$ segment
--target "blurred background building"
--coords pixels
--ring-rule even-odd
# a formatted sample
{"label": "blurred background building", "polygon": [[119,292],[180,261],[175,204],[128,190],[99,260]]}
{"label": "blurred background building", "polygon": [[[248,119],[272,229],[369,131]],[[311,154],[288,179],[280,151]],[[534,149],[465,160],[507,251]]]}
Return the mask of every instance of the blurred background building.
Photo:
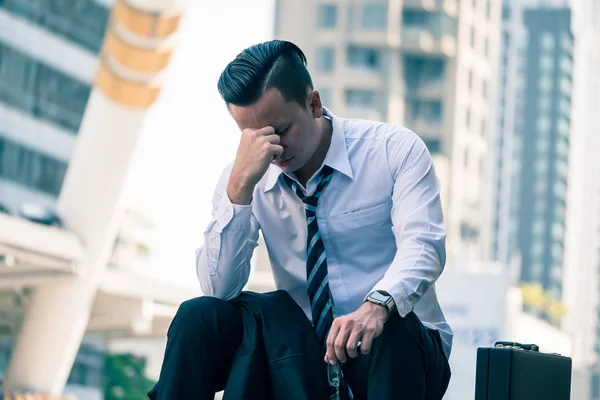
{"label": "blurred background building", "polygon": [[[151,221],[135,210],[125,208],[120,200],[128,163],[147,108],[153,103],[160,89],[160,82],[156,78],[168,64],[181,14],[181,5],[173,1],[70,0],[66,1],[28,0],[0,1],[0,385],[12,391],[32,391],[55,395],[74,394],[80,400],[103,399],[106,386],[106,359],[112,352],[129,352],[141,355],[150,376],[157,378],[168,326],[180,302],[196,295],[195,291],[154,278],[145,268],[152,249],[153,227]],[[109,252],[109,258],[94,258],[102,253],[87,254],[95,241]],[[70,299],[58,296],[61,286],[63,291],[80,294]],[[108,225],[94,221],[94,214],[105,215]],[[81,320],[84,324],[82,333],[77,330]],[[87,290],[89,280],[96,282]],[[57,337],[55,331],[68,334]]]}
{"label": "blurred background building", "polygon": [[443,184],[443,197],[448,233],[448,259],[481,260],[489,240],[488,218],[489,185],[486,176],[488,153],[494,119],[494,91],[499,52],[501,11],[500,0],[462,1],[397,0],[375,1],[313,2],[309,5],[299,0],[277,0],[275,12],[275,37],[293,40],[306,52],[316,88],[322,93],[324,104],[339,116],[383,120],[408,126],[423,138],[434,157],[437,172]]}

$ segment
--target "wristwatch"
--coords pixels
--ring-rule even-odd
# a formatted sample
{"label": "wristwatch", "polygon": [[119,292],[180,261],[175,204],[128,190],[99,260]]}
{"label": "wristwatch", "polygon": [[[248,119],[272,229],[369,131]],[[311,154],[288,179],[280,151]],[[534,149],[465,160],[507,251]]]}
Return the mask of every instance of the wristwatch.
{"label": "wristwatch", "polygon": [[382,306],[386,307],[388,310],[388,314],[385,321],[390,317],[391,313],[395,310],[395,303],[393,297],[388,293],[384,291],[377,290],[372,292],[367,296],[366,301]]}

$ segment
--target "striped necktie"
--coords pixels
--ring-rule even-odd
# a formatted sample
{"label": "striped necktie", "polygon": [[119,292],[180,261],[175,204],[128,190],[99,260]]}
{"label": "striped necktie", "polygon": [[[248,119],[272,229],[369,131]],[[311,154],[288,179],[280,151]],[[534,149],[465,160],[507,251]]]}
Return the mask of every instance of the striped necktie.
{"label": "striped necktie", "polygon": [[324,345],[330,327],[333,321],[333,304],[330,294],[327,267],[327,261],[323,241],[320,234],[316,216],[316,210],[319,198],[323,190],[331,179],[333,169],[328,166],[324,166],[319,174],[315,193],[306,197],[296,182],[284,174],[284,179],[288,185],[304,203],[308,229],[307,242],[307,260],[306,264],[307,284],[307,289],[311,307],[313,324],[320,343]]}

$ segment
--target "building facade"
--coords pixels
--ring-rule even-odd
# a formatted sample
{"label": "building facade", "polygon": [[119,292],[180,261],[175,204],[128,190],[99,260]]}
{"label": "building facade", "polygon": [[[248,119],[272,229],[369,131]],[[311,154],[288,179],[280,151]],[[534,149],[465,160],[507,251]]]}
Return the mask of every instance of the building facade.
{"label": "building facade", "polygon": [[554,300],[561,301],[563,296],[563,273],[566,219],[573,80],[574,37],[571,27],[571,9],[562,7],[525,7],[518,1],[504,3],[503,18],[501,71],[499,75],[499,110],[494,143],[495,152],[493,181],[494,189],[491,258],[510,264],[513,257],[519,257],[519,281],[539,283]]}
{"label": "building facade", "polygon": [[433,155],[437,173],[442,183],[442,196],[448,232],[448,259],[482,259],[489,237],[486,221],[489,210],[487,201],[489,180],[486,160],[492,131],[495,77],[499,48],[500,0],[444,1],[409,0],[355,1],[317,1],[308,3],[298,0],[277,0],[275,10],[275,37],[295,42],[306,53],[315,85],[322,95],[323,103],[337,115],[343,117],[381,120],[406,126],[420,135]]}
{"label": "building facade", "polygon": [[23,202],[33,202],[52,207],[58,197],[91,90],[110,13],[112,1],[90,0],[73,0],[61,2],[38,0],[8,0],[0,3],[0,204],[11,213],[16,213]]}

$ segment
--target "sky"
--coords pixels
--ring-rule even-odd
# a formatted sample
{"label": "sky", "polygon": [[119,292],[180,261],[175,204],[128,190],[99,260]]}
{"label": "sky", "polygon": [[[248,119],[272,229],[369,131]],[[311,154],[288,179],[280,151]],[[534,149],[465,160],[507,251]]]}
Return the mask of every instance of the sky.
{"label": "sky", "polygon": [[194,252],[203,242],[203,233],[211,218],[211,201],[216,183],[225,166],[234,160],[241,132],[231,118],[216,89],[217,81],[222,70],[240,51],[253,44],[272,39],[274,0],[190,0],[187,5],[176,50],[167,71],[166,80],[159,99],[148,112],[138,147],[135,153],[125,194],[126,205],[143,213],[155,223],[151,248],[152,254],[149,268],[151,272],[166,280],[199,287],[195,273]]}

